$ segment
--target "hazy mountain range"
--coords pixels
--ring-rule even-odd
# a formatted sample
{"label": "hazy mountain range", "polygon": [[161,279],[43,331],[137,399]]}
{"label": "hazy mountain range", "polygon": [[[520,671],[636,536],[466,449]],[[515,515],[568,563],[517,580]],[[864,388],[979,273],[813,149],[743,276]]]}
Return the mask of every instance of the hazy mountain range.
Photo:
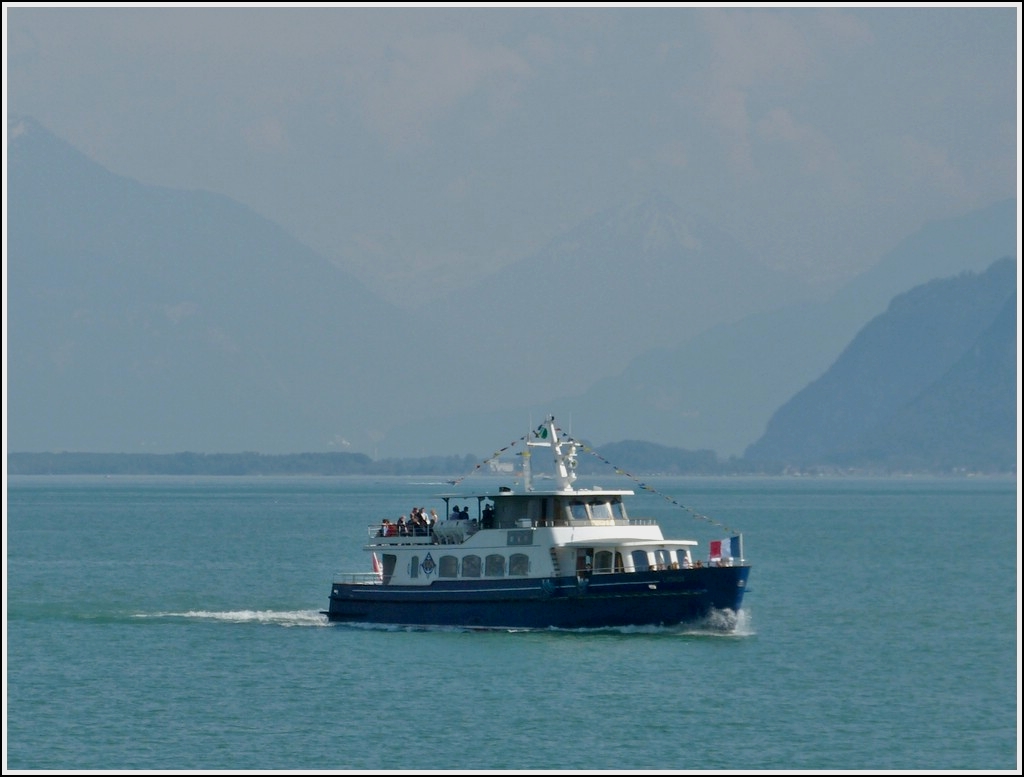
{"label": "hazy mountain range", "polygon": [[[25,116],[9,120],[8,174],[8,448],[13,451],[71,450],[120,452],[353,450],[377,456],[489,453],[549,412],[596,444],[629,438],[735,456],[760,439],[775,411],[828,370],[859,331],[897,295],[931,279],[984,269],[1005,255],[1016,277],[1016,200],[924,228],[827,301],[798,280],[762,264],[729,238],[659,195],[592,218],[544,248],[446,299],[416,300],[397,306],[380,299],[349,273],[312,252],[271,222],[221,195],[148,186],[111,174]],[[920,396],[919,413],[941,401]]]}
{"label": "hazy mountain range", "polygon": [[[579,392],[532,405],[522,404],[472,416],[469,426],[480,428],[518,428],[524,417],[537,418],[551,411],[568,424],[576,423],[583,434],[597,426],[600,442],[641,439],[691,449],[711,449],[724,456],[739,456],[764,433],[769,420],[778,408],[828,369],[861,328],[886,309],[893,297],[927,281],[968,271],[984,271],[993,261],[1005,256],[1016,256],[1017,202],[1008,200],[958,218],[933,223],[907,238],[872,268],[852,280],[828,299],[797,301],[716,325],[688,337],[680,337],[678,346],[646,350],[625,362],[618,374],[599,379]],[[463,428],[454,417],[419,422],[400,430],[403,436],[444,441],[443,450],[455,443],[452,435]]]}

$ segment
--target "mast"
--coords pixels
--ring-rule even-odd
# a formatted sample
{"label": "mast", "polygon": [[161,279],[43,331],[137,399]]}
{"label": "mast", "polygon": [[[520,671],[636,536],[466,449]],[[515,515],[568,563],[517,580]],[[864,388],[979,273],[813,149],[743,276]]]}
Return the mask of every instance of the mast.
{"label": "mast", "polygon": [[546,420],[535,430],[534,434],[538,439],[527,441],[527,449],[524,454],[524,479],[526,490],[532,490],[532,485],[529,479],[530,472],[529,467],[530,447],[548,447],[552,450],[554,476],[557,490],[572,490],[576,475],[576,445],[574,441],[564,443],[560,441],[557,428],[553,416],[548,416]]}
{"label": "mast", "polygon": [[530,444],[528,440],[526,449],[522,453],[518,454],[522,457],[522,471],[524,486],[524,490],[528,492],[533,490],[531,475],[531,453],[529,449]]}

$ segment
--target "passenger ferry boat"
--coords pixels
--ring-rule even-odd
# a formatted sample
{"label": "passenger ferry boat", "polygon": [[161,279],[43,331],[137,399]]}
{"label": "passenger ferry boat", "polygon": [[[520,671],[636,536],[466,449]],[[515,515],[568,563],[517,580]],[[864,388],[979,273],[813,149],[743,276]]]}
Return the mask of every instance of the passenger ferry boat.
{"label": "passenger ferry boat", "polygon": [[[369,540],[364,549],[372,554],[372,572],[341,575],[331,588],[328,621],[406,625],[504,629],[569,629],[701,623],[732,630],[740,611],[750,568],[743,557],[742,534],[708,544],[708,554],[698,554],[696,540],[665,538],[656,520],[630,517],[625,501],[634,491],[574,487],[577,450],[582,446],[559,430],[551,416],[527,437],[520,488],[503,487],[484,493],[438,495],[445,505],[437,522],[416,521],[404,526],[386,520],[368,527]],[[551,453],[551,476],[531,475],[531,459],[538,448]]]}

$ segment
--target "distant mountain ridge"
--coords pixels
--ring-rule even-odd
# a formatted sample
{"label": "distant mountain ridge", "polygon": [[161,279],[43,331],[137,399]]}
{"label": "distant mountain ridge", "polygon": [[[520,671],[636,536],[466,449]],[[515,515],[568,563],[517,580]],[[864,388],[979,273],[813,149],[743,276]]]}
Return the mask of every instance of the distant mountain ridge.
{"label": "distant mountain ridge", "polygon": [[[511,409],[520,425],[527,419],[523,404],[541,409],[558,397],[572,396],[620,372],[623,365],[640,353],[675,344],[713,326],[745,317],[752,310],[767,310],[807,298],[812,292],[801,280],[764,266],[738,243],[657,193],[593,216],[534,254],[508,265],[484,279],[430,305],[420,324],[438,364],[452,366],[451,380],[438,386],[429,413],[406,425],[396,425],[390,437],[439,445],[446,449],[469,442],[487,444],[475,430],[506,427],[488,423],[484,427],[474,419],[505,417]],[[614,405],[591,418],[603,438],[604,416],[610,415]],[[468,373],[475,391],[460,393],[456,388]]]}
{"label": "distant mountain ridge", "polygon": [[[561,419],[579,421],[599,444],[624,439],[640,439],[690,449],[712,449],[724,456],[742,456],[748,447],[762,436],[773,413],[809,383],[823,374],[863,326],[886,309],[893,297],[927,281],[968,271],[982,271],[1001,256],[1016,256],[1018,203],[1011,198],[956,218],[934,222],[914,233],[826,301],[798,301],[711,327],[670,347],[641,349],[625,363],[619,373],[596,381],[584,391],[563,394],[542,403],[504,407],[461,419],[464,426],[501,429],[553,411]],[[460,419],[447,417],[411,424],[406,433],[443,441]]]}

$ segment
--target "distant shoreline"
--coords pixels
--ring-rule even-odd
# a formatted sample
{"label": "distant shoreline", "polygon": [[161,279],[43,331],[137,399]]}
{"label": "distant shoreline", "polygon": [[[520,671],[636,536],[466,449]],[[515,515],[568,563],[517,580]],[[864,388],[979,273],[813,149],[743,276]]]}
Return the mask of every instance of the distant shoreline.
{"label": "distant shoreline", "polygon": [[[267,454],[251,453],[207,454],[187,452],[167,454],[77,453],[72,452],[38,453],[7,453],[6,475],[54,476],[59,475],[134,476],[404,476],[463,477],[478,470],[486,476],[521,477],[519,472],[490,472],[480,458],[469,455],[375,460],[364,454],[336,452],[327,453]],[[1017,472],[927,468],[888,468],[880,466],[843,467],[825,464],[795,467],[733,459],[718,461],[703,456],[695,460],[669,456],[663,461],[630,462],[627,455],[617,462],[618,467],[635,475],[650,476],[761,476],[794,478],[833,477],[924,477],[963,478],[979,477],[1016,479]],[[582,476],[609,473],[608,466],[581,455],[578,471]]]}

